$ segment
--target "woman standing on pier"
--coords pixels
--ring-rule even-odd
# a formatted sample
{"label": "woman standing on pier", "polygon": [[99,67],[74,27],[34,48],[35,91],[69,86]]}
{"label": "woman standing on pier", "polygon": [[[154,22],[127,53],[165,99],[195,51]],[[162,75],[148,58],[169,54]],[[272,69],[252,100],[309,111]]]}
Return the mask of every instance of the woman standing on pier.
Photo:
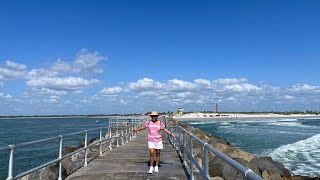
{"label": "woman standing on pier", "polygon": [[[174,137],[174,135],[167,129],[166,129],[164,124],[160,121],[158,121],[158,117],[159,115],[155,110],[148,115],[151,117],[151,121],[149,121],[145,123],[139,128],[134,129],[136,132],[144,129],[147,128],[149,129],[148,136],[148,146],[150,154],[150,165],[148,173],[151,174],[154,172],[159,172],[158,166],[160,159],[160,150],[163,149],[162,137],[160,133],[161,130]],[[154,153],[156,150],[156,163],[155,167],[153,167],[154,157]]]}

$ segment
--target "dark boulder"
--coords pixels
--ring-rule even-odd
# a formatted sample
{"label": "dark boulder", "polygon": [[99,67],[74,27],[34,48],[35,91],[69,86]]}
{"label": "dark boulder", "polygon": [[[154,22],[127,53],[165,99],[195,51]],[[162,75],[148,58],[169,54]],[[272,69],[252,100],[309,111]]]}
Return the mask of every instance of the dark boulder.
{"label": "dark boulder", "polygon": [[[58,179],[58,166],[56,165],[51,166],[46,168],[43,168],[35,172],[25,176],[21,178],[18,179],[21,180],[54,180]],[[63,173],[64,177],[65,177],[65,172],[64,175]]]}
{"label": "dark boulder", "polygon": [[224,139],[212,138],[214,139],[210,139],[208,142],[208,144],[211,144],[218,143],[226,145],[230,145],[229,142],[228,142]]}
{"label": "dark boulder", "polygon": [[291,176],[291,174],[289,170],[285,168],[283,164],[279,163],[280,162],[273,161],[271,157],[259,157],[252,159],[250,162],[259,168],[260,172],[262,172],[265,170],[269,173],[270,177],[283,177],[290,178]]}
{"label": "dark boulder", "polygon": [[[209,166],[209,175],[212,177],[218,176],[221,177],[226,180],[243,179],[243,175],[236,170],[228,164],[221,159],[217,157],[214,158],[214,159],[210,161]],[[258,168],[249,162],[242,159],[233,159],[236,161],[246,167],[252,170],[256,174],[261,176],[261,173],[260,173]]]}

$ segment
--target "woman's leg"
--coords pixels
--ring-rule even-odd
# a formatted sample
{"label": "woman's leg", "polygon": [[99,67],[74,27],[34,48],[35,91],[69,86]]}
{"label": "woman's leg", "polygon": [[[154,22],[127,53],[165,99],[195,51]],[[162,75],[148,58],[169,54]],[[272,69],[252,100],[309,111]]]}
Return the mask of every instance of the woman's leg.
{"label": "woman's leg", "polygon": [[160,159],[160,149],[156,149],[156,166],[158,166]]}
{"label": "woman's leg", "polygon": [[155,148],[150,148],[149,150],[150,154],[150,158],[149,163],[150,161],[150,166],[153,166],[154,158],[154,154]]}

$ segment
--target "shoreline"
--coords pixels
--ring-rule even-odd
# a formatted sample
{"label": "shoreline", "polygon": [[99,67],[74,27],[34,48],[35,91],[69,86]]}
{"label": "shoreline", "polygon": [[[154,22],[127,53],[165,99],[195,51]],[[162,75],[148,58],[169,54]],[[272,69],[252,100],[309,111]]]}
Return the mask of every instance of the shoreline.
{"label": "shoreline", "polygon": [[252,114],[234,113],[190,113],[179,116],[180,115],[177,115],[171,117],[177,120],[186,120],[184,121],[193,120],[205,120],[203,121],[210,120],[220,120],[237,119],[241,120],[242,119],[261,118],[320,118],[320,115],[312,114],[289,114],[287,115],[270,113],[260,114]]}

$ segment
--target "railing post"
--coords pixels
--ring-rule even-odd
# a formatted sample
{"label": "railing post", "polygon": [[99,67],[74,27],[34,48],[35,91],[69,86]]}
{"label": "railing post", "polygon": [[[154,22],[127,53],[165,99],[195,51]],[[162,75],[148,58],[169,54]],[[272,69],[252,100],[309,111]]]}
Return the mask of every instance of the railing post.
{"label": "railing post", "polygon": [[178,141],[178,147],[177,145],[178,151],[178,153],[181,157],[181,136],[180,129],[181,131],[180,127],[177,127],[178,134],[178,138],[179,136],[177,143]]}
{"label": "railing post", "polygon": [[129,127],[129,140],[132,140],[132,128],[130,124]]}
{"label": "railing post", "polygon": [[59,148],[59,173],[58,180],[62,180],[62,158],[61,160],[62,156],[62,150],[63,140],[63,136],[61,135],[59,135],[60,139]]}
{"label": "railing post", "polygon": [[[135,129],[138,128],[138,122],[136,120],[134,127]],[[134,132],[135,135],[137,135],[137,132]]]}
{"label": "railing post", "polygon": [[183,131],[183,165],[186,165],[186,131]]}
{"label": "railing post", "polygon": [[12,180],[13,178],[13,153],[15,145],[9,145],[10,149],[9,166],[8,164],[8,175],[7,180]]}
{"label": "railing post", "polygon": [[126,126],[126,143],[128,143],[128,134],[129,136],[128,131],[128,123]]}
{"label": "railing post", "polygon": [[99,151],[100,153],[99,154],[101,157],[102,153],[102,129],[100,126],[99,131],[100,139],[99,137],[100,143]]}
{"label": "railing post", "polygon": [[85,131],[85,162],[84,166],[87,166],[87,155],[88,151],[87,146],[87,135],[88,133],[86,129]]}
{"label": "railing post", "polygon": [[[174,141],[176,137],[174,138],[175,137],[169,137],[171,138],[171,142],[173,145],[174,147]],[[173,127],[169,128],[171,129],[170,132],[176,133],[174,132],[175,128]],[[174,135],[176,136],[176,134]]]}
{"label": "railing post", "polygon": [[205,143],[203,147],[204,149],[204,171],[206,178],[206,179],[210,179],[209,173],[208,162],[208,150],[206,146],[207,145],[209,144],[207,143]]}
{"label": "railing post", "polygon": [[119,136],[118,138],[119,135],[118,130],[118,126],[116,129],[116,146],[119,147]]}
{"label": "railing post", "polygon": [[[171,138],[169,135],[169,139],[172,145],[174,145],[174,140],[175,138],[171,136]],[[170,128],[170,132],[175,133],[174,131],[174,127],[167,126]],[[175,135],[176,137],[176,134]]]}
{"label": "railing post", "polygon": [[122,127],[121,130],[121,137],[122,143],[120,144],[124,145],[124,131]]}
{"label": "railing post", "polygon": [[109,128],[109,149],[112,150],[112,129],[110,125]]}
{"label": "railing post", "polygon": [[190,146],[190,157],[189,155],[190,159],[190,174],[191,180],[194,180],[193,163],[194,165],[193,161],[194,157],[193,152],[193,141],[192,132],[190,135],[190,144],[189,142]]}
{"label": "railing post", "polygon": [[172,138],[172,144],[175,149],[176,149],[176,143],[175,142],[178,137],[177,138],[176,127],[177,126],[173,127],[173,133],[175,134],[176,138]]}

